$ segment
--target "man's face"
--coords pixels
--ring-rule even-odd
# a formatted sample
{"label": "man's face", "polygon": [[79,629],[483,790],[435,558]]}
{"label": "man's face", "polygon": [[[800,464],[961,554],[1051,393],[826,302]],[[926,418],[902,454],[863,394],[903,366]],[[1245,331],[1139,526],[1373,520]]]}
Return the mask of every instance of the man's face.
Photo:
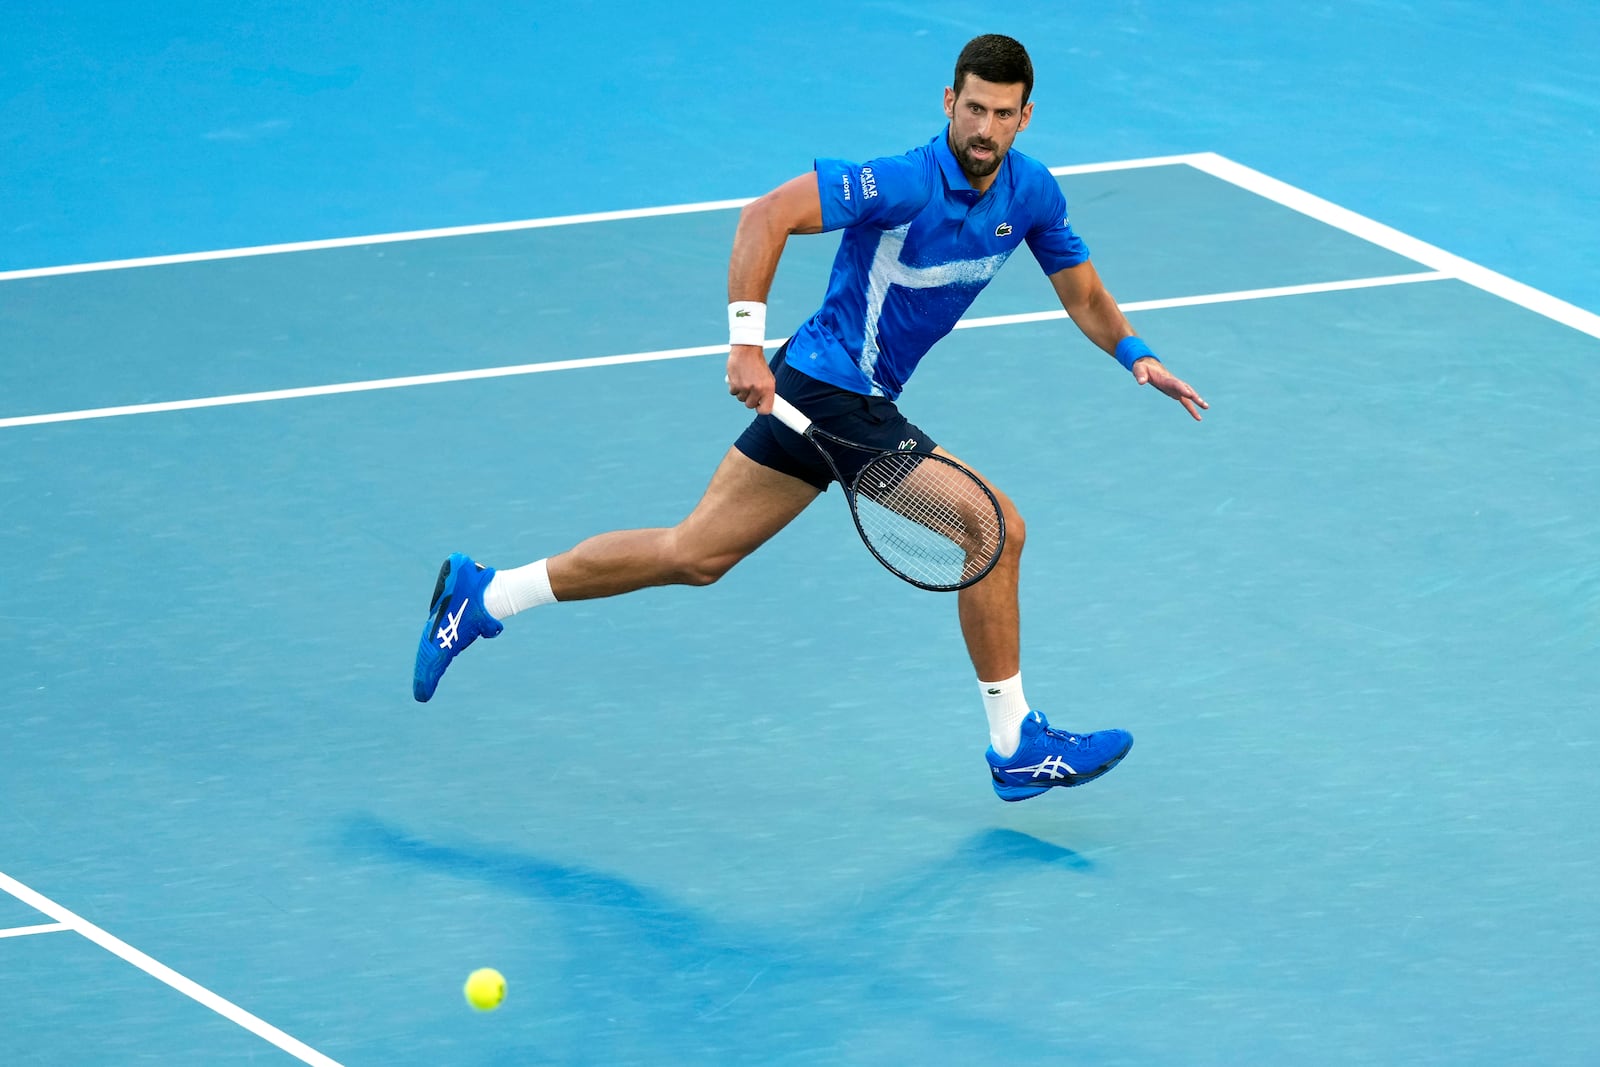
{"label": "man's face", "polygon": [[1024,87],[1021,83],[1001,84],[988,82],[969,73],[963,81],[959,97],[952,88],[946,88],[944,98],[945,112],[951,123],[951,147],[968,178],[981,179],[993,174],[1019,132],[1027,127],[1033,107],[1033,103],[1022,104]]}

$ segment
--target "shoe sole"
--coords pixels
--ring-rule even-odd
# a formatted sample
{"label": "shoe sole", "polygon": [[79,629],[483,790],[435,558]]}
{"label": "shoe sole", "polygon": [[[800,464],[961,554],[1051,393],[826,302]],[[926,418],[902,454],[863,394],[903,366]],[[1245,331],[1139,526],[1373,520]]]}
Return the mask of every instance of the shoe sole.
{"label": "shoe sole", "polygon": [[1007,802],[1015,802],[1032,798],[1056,788],[1069,788],[1086,784],[1102,776],[1112,770],[1132,749],[1132,740],[1128,746],[1112,759],[1091,774],[1074,776],[1068,780],[1061,780],[1045,786],[1023,785],[1004,785],[990,778],[997,796]]}
{"label": "shoe sole", "polygon": [[428,702],[436,690],[444,672],[440,670],[438,676],[430,679],[425,678],[422,648],[432,648],[432,635],[439,622],[439,610],[441,604],[447,596],[453,599],[456,573],[452,573],[452,562],[456,559],[453,555],[445,560],[441,566],[431,600],[427,624],[418,643],[418,652],[414,666],[413,695],[417,702]]}

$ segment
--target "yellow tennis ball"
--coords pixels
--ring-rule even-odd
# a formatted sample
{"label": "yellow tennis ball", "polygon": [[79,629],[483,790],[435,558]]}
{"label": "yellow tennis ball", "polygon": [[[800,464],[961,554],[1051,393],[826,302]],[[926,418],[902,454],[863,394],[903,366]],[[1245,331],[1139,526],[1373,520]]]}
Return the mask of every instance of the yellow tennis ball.
{"label": "yellow tennis ball", "polygon": [[504,978],[498,971],[491,968],[481,968],[471,973],[466,980],[464,987],[465,998],[474,1009],[481,1011],[489,1011],[498,1007],[504,998],[506,990],[506,983]]}

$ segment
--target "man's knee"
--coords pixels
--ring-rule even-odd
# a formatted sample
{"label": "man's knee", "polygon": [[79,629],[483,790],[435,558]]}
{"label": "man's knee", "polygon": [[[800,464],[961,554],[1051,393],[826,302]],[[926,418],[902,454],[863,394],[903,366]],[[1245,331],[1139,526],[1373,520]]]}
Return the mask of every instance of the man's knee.
{"label": "man's knee", "polygon": [[735,555],[722,555],[680,559],[677,563],[677,572],[679,576],[679,584],[702,587],[714,584],[733,568],[744,557]]}
{"label": "man's knee", "polygon": [[756,463],[735,449],[730,449],[697,507],[674,529],[668,543],[669,568],[678,584],[701,586],[713,584],[799,514],[820,491],[802,480]]}
{"label": "man's knee", "polygon": [[691,538],[685,537],[682,528],[675,531],[671,541],[671,567],[676,584],[695,586],[708,586],[718,581],[746,556],[747,552],[721,547],[714,547],[697,543]]}
{"label": "man's knee", "polygon": [[1014,556],[1021,552],[1026,538],[1026,524],[1021,514],[1009,498],[997,493],[1005,526],[1006,541],[1004,551]]}

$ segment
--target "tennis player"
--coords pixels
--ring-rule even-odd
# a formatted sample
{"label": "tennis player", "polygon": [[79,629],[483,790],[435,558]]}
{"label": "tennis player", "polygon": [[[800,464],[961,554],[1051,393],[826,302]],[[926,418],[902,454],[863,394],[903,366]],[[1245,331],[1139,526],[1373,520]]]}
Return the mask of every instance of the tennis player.
{"label": "tennis player", "polygon": [[[1025,242],[1078,329],[1133,376],[1179,402],[1196,421],[1207,404],[1193,388],[1170,373],[1137,336],[1102,282],[1085,245],[1071,227],[1063,194],[1047,168],[1011,147],[1032,116],[1033,67],[1024,46],[1007,36],[987,35],[972,39],[961,52],[943,102],[948,124],[928,144],[862,164],[827,158],[747,206],[740,215],[729,265],[729,392],[758,414],[725,455],[697,506],[675,527],[608,532],[520,568],[496,571],[458,553],[444,561],[415,660],[414,697],[427,702],[452,659],[479,637],[498,637],[505,619],[538,605],[619,595],[652,585],[709,585],[791,522],[828,486],[832,474],[811,445],[769,415],[775,390],[836,437],[884,449],[946,452],[895,403],[923,355],[950,330],[1010,255]],[[1011,500],[996,489],[1008,529],[1005,551],[989,575],[957,594],[959,620],[989,724],[988,762],[994,791],[1011,802],[1090,781],[1110,770],[1131,749],[1132,736],[1116,728],[1081,734],[1054,729],[1024,696],[1020,662],[1018,583],[1025,524]],[[766,360],[766,297],[788,236],[843,230],[822,307]]]}

